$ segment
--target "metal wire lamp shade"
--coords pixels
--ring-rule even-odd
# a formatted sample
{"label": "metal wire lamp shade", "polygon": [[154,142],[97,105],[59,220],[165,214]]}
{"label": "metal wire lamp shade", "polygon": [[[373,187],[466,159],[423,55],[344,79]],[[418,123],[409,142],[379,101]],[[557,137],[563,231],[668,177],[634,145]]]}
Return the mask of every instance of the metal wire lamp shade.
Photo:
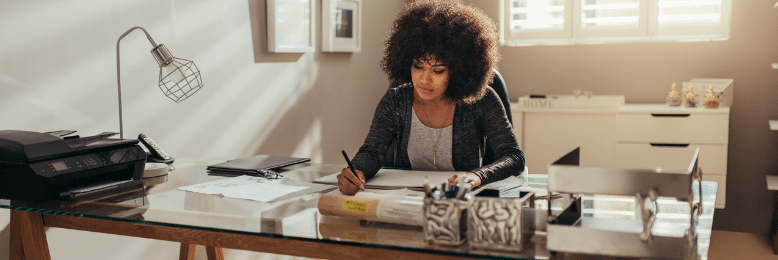
{"label": "metal wire lamp shade", "polygon": [[174,57],[163,44],[157,45],[147,31],[141,27],[133,27],[121,35],[117,43],[117,71],[120,136],[123,140],[123,129],[122,108],[120,66],[120,41],[131,32],[137,29],[141,29],[146,35],[153,47],[151,53],[159,64],[160,70],[158,86],[164,95],[177,103],[186,99],[194,94],[201,89],[203,85],[200,72],[193,61]]}
{"label": "metal wire lamp shade", "polygon": [[[201,89],[203,85],[199,70],[193,61],[174,57],[170,53],[163,43],[151,50],[160,67],[159,82],[158,86],[163,93],[169,98],[177,103],[186,99]],[[171,68],[166,72],[164,68]]]}

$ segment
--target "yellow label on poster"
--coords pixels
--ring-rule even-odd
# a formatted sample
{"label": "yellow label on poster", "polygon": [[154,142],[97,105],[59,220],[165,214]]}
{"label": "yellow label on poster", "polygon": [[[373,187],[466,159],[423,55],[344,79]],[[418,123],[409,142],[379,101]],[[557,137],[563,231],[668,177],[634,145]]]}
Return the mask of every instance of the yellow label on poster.
{"label": "yellow label on poster", "polygon": [[366,203],[359,202],[347,200],[343,205],[343,209],[360,213],[367,213],[368,208],[368,204]]}
{"label": "yellow label on poster", "polygon": [[361,241],[366,242],[364,241],[369,241],[369,236],[368,232],[363,231],[345,230],[343,232],[343,238],[349,239],[352,240]]}

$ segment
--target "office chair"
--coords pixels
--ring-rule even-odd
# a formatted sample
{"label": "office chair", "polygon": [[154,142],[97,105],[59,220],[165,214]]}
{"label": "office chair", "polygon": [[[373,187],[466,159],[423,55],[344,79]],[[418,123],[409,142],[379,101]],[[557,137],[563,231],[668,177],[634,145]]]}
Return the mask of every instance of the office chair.
{"label": "office chair", "polygon": [[[491,68],[494,73],[492,81],[489,85],[498,95],[502,102],[506,112],[509,122],[512,127],[512,118],[509,97],[508,99],[507,87],[500,73],[495,68]],[[383,167],[395,167],[395,152],[397,144],[396,142],[392,142],[388,148],[385,156]],[[494,160],[494,153],[488,145],[485,148],[483,159],[483,165],[491,164]],[[394,88],[398,87],[397,81],[392,80],[389,85],[389,88]]]}

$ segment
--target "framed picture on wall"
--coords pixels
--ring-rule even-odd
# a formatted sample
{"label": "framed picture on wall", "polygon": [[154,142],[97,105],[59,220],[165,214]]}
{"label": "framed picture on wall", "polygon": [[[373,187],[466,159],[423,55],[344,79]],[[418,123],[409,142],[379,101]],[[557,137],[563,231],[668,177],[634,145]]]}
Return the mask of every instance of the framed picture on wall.
{"label": "framed picture on wall", "polygon": [[268,49],[269,52],[282,53],[298,53],[311,52],[315,51],[315,4],[316,0],[267,0]]}
{"label": "framed picture on wall", "polygon": [[362,30],[361,21],[361,0],[322,0],[322,51],[327,52],[359,52],[361,49],[361,34]]}

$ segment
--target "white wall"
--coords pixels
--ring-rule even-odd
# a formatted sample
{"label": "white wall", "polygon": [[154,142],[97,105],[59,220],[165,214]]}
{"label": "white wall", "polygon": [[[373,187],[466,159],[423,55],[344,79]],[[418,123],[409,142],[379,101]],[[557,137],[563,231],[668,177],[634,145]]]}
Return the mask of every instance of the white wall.
{"label": "white wall", "polygon": [[[193,60],[201,71],[205,87],[193,96],[177,104],[166,98],[156,86],[158,71],[157,65],[150,53],[151,46],[140,29],[131,33],[121,41],[122,90],[125,138],[134,138],[141,132],[148,134],[174,157],[203,157],[234,158],[263,154],[310,157],[315,162],[342,164],[341,149],[354,154],[364,139],[376,104],[385,91],[387,82],[378,65],[383,49],[383,41],[394,17],[401,9],[405,0],[363,0],[363,50],[358,53],[323,53],[320,49],[320,11],[321,1],[317,1],[317,52],[301,54],[276,54],[267,52],[265,0],[181,1],[149,0],[122,0],[22,1],[0,0],[0,130],[50,131],[64,129],[78,130],[82,136],[108,131],[119,132],[116,69],[116,43],[120,35],[133,26],[145,27],[157,43],[164,43],[175,56]],[[56,229],[48,229],[47,234],[53,259],[176,259],[179,244]],[[0,210],[0,260],[8,257],[8,210]],[[227,259],[251,259],[268,256],[226,249]]]}

